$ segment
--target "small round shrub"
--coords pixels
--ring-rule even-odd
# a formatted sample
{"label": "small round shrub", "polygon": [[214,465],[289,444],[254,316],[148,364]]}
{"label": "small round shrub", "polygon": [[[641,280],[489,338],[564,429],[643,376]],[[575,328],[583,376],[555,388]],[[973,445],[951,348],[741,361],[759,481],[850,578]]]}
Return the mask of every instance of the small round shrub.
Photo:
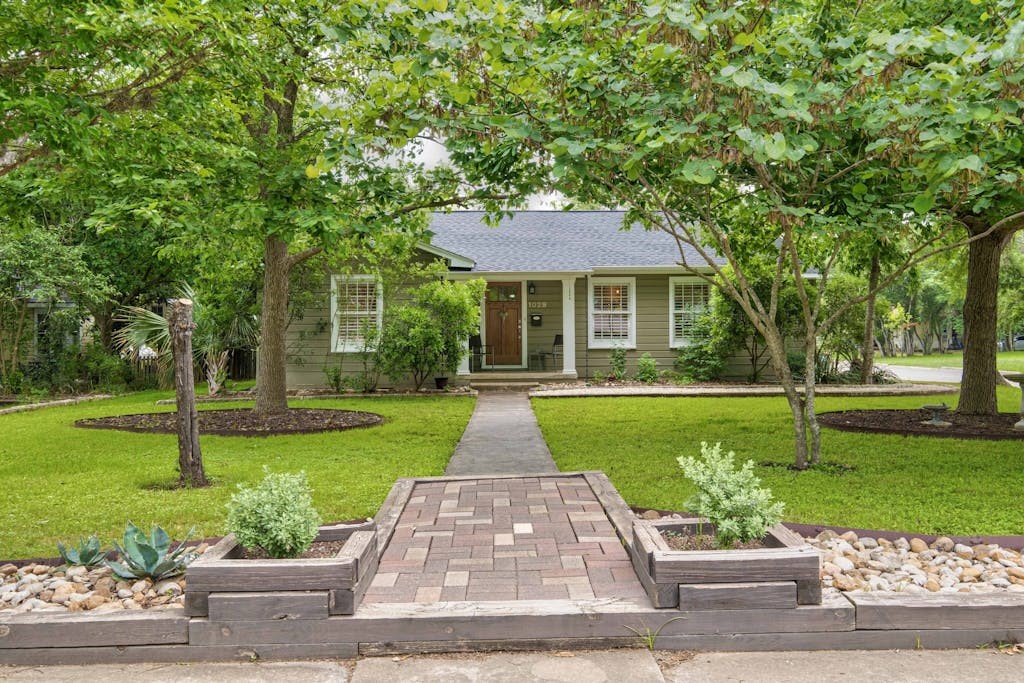
{"label": "small round shrub", "polygon": [[307,550],[317,536],[320,518],[312,502],[311,492],[304,471],[296,474],[282,473],[278,474],[272,473],[265,467],[265,478],[255,489],[240,484],[228,505],[227,528],[236,538],[240,544],[248,548],[262,548],[274,558],[297,557]]}

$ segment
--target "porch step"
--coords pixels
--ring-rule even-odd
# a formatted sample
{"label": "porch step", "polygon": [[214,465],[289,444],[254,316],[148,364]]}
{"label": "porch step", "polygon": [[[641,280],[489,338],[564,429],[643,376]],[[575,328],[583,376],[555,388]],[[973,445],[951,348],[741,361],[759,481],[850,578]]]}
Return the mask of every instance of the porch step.
{"label": "porch step", "polygon": [[528,392],[540,386],[539,381],[520,381],[516,382],[504,380],[498,380],[482,381],[474,380],[469,383],[471,388],[481,392]]}

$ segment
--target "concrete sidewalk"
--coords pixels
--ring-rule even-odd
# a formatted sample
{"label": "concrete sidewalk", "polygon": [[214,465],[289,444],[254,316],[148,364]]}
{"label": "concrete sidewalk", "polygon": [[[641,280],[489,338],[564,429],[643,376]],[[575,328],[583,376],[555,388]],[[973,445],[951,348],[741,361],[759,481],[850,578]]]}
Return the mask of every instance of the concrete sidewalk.
{"label": "concrete sidewalk", "polygon": [[559,471],[542,436],[527,394],[523,392],[480,392],[475,410],[445,472],[447,476],[518,474],[537,474]]}
{"label": "concrete sidewalk", "polygon": [[78,683],[82,680],[138,679],[153,683],[175,682],[218,683],[229,681],[274,682],[284,680],[307,681],[315,683],[433,683],[440,680],[446,683],[649,683],[730,682],[817,683],[824,680],[919,683],[941,683],[947,681],[982,680],[988,683],[1016,683],[1024,679],[1024,654],[1008,655],[995,650],[702,653],[652,653],[642,648],[570,652],[461,654],[380,657],[349,661],[290,662],[229,664],[178,664],[0,667],[0,680]]}

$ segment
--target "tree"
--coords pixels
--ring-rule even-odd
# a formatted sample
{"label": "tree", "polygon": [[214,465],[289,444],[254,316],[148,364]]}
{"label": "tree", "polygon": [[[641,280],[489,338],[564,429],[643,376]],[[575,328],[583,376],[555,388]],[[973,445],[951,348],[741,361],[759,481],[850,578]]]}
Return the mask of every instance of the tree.
{"label": "tree", "polygon": [[[919,121],[914,131],[923,145],[914,155],[915,183],[926,187],[914,201],[919,210],[938,210],[957,222],[971,239],[968,249],[967,282],[963,313],[965,340],[962,383],[957,411],[966,415],[991,415],[998,411],[995,388],[998,376],[996,364],[999,272],[1002,254],[1016,233],[1024,228],[1024,175],[1019,164],[1024,144],[1024,92],[1021,75],[1024,70],[1024,51],[1021,47],[1021,36],[1024,31],[1024,8],[1013,0],[995,0],[988,2],[962,3],[951,12],[946,6],[934,10],[952,18],[962,30],[947,29],[944,39],[949,47],[940,57],[941,68],[919,69],[903,78],[912,98],[909,104]],[[928,27],[901,32],[909,39],[920,40],[936,31]]]}
{"label": "tree", "polygon": [[449,53],[467,24],[500,14],[500,6],[485,11],[434,0],[410,6],[383,2],[340,4],[321,0],[263,3],[252,16],[248,43],[169,93],[172,97],[187,87],[188,102],[196,103],[198,93],[205,103],[169,111],[163,127],[183,132],[196,145],[191,165],[183,171],[195,177],[196,192],[211,197],[198,203],[208,211],[184,220],[179,250],[220,253],[236,242],[259,246],[262,282],[256,411],[270,413],[286,410],[285,369],[290,275],[302,264],[355,236],[401,231],[419,235],[426,227],[425,209],[479,202],[492,209],[510,193],[478,172],[472,178],[457,174],[450,165],[428,166],[416,157],[416,138],[427,137],[454,114],[455,104],[469,94],[448,67]]}
{"label": "tree", "polygon": [[45,230],[31,223],[22,225],[3,220],[0,224],[0,386],[8,384],[18,374],[23,355],[25,338],[35,330],[30,315],[30,304],[34,302],[52,302],[68,296],[82,302],[103,298],[105,290],[103,280],[90,272],[83,261],[81,249],[65,242],[60,234]]}
{"label": "tree", "polygon": [[[877,283],[876,292],[909,268],[949,245],[940,242],[954,227],[947,221],[926,215],[931,207],[916,198],[927,185],[910,183],[924,141],[906,133],[943,110],[937,105],[925,111],[903,108],[903,89],[928,77],[936,60],[957,61],[963,39],[969,47],[995,52],[997,44],[983,45],[961,33],[950,43],[946,32],[890,31],[877,12],[862,16],[832,2],[821,8],[797,1],[774,3],[747,1],[713,8],[698,4],[640,6],[624,2],[555,4],[537,21],[527,16],[522,34],[529,38],[490,59],[490,84],[505,94],[503,109],[493,111],[492,124],[536,155],[549,155],[562,188],[574,197],[628,207],[627,220],[675,236],[683,266],[711,281],[729,267],[736,281],[720,280],[766,341],[794,419],[795,465],[801,469],[820,459],[820,430],[816,418],[814,373],[807,371],[802,396],[786,360],[785,337],[776,320],[782,283],[792,281],[800,302],[805,367],[816,367],[817,340],[850,307],[865,301],[870,291],[823,316],[823,298],[840,255],[854,246],[899,237],[910,246],[901,264]],[[767,298],[751,286],[750,273],[767,269],[774,277]],[[892,15],[894,4],[881,3]]]}
{"label": "tree", "polygon": [[182,0],[160,3],[110,2],[25,0],[3,3],[0,14],[0,103],[4,124],[0,134],[0,177],[52,152],[75,157],[99,151],[92,146],[94,129],[111,115],[151,107],[158,93],[177,82],[219,50],[218,46],[239,36],[232,24],[237,17],[235,3]]}

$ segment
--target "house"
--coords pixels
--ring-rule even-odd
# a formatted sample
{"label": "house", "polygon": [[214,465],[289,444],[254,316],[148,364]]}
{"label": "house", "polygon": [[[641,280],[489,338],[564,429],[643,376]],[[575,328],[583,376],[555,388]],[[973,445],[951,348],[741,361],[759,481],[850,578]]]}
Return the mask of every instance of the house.
{"label": "house", "polygon": [[[463,211],[433,215],[430,243],[420,245],[423,255],[444,260],[450,279],[484,278],[488,285],[482,305],[480,338],[466,341],[472,352],[463,362],[458,375],[466,377],[493,372],[530,372],[575,379],[609,372],[610,351],[618,346],[627,350],[630,369],[644,352],[652,354],[661,369],[671,369],[679,348],[690,343],[693,324],[705,309],[710,295],[710,284],[680,267],[681,255],[676,241],[664,232],[622,228],[624,211],[521,211],[503,219],[496,228],[485,225],[483,212]],[[325,363],[342,360],[360,347],[359,332],[367,322],[379,325],[384,313],[380,290],[371,275],[331,275],[325,285],[326,301],[290,328],[289,387],[323,386]],[[705,261],[686,246],[685,261],[696,266]],[[341,367],[356,370],[354,359]]]}

